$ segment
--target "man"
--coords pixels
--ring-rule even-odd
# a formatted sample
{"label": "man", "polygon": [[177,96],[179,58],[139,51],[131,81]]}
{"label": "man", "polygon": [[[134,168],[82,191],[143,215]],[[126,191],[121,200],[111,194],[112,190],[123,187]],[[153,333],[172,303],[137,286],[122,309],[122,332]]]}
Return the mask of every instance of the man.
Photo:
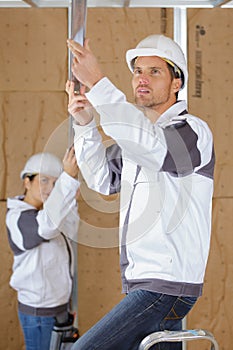
{"label": "man", "polygon": [[[177,101],[178,92],[187,84],[188,75],[185,59],[181,48],[170,38],[160,35],[151,35],[140,42],[135,49],[129,50],[126,55],[127,63],[133,74],[132,84],[136,105],[128,103],[124,95],[103,75],[86,39],[84,47],[68,39],[68,45],[74,57],[72,68],[73,73],[82,85],[79,96],[74,93],[74,84],[68,81],[66,89],[69,95],[69,112],[75,117],[75,150],[78,163],[89,187],[104,194],[109,194],[121,191],[120,233],[121,254],[120,258],[123,292],[127,295],[120,303],[76,342],[72,349],[99,349],[136,350],[144,337],[150,333],[166,329],[173,330],[181,330],[181,322],[201,294],[210,244],[211,208],[213,189],[214,156],[212,135],[206,123],[198,118],[187,113],[186,101]],[[105,133],[117,143],[105,150],[91,113],[86,113],[87,107],[91,104],[100,115],[100,123]],[[160,349],[181,349],[181,343],[160,344]],[[85,86],[90,89],[85,95]]]}

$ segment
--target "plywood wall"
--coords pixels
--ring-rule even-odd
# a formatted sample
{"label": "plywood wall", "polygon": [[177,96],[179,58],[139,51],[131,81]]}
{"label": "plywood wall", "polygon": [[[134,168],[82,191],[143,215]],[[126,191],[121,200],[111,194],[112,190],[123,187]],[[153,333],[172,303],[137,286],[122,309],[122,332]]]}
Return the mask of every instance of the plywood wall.
{"label": "plywood wall", "polygon": [[104,9],[98,8],[88,10],[87,36],[91,39],[90,45],[101,63],[103,70],[114,83],[127,94],[129,100],[132,100],[131,85],[131,75],[125,62],[125,53],[130,48],[134,48],[138,42],[148,35],[155,33],[162,33],[172,37],[173,33],[173,9],[138,9],[132,8],[128,9],[120,8],[114,8]]}
{"label": "plywood wall", "polygon": [[67,26],[67,11],[63,9],[0,9],[0,45],[1,49],[0,60],[0,102],[1,106],[0,113],[0,135],[1,139],[0,158],[0,190],[1,210],[0,223],[1,231],[0,245],[2,261],[0,267],[0,290],[1,310],[0,333],[0,349],[11,350],[19,350],[24,349],[22,333],[18,323],[17,312],[16,293],[9,286],[9,280],[11,273],[12,255],[8,246],[5,225],[6,197],[22,193],[22,185],[19,177],[19,173],[28,157],[34,153],[42,151],[54,131],[67,117],[66,109],[67,101],[64,91],[64,84],[67,74],[67,52],[66,48]]}
{"label": "plywood wall", "polygon": [[16,194],[20,189],[21,184],[18,174],[27,158],[35,152],[41,151],[55,130],[67,117],[66,107],[67,101],[64,91],[64,83],[67,76],[67,52],[66,48],[67,26],[67,11],[63,9],[0,9],[0,42],[1,46],[0,67],[0,73],[1,133],[2,146],[0,150],[1,167],[0,176],[0,198],[4,199],[10,195]]}
{"label": "plywood wall", "polygon": [[[233,130],[232,109],[233,98],[232,89],[233,76],[232,65],[233,9],[189,9],[188,13],[189,67],[190,78],[189,85],[189,108],[192,113],[199,116],[209,123],[214,135],[216,157],[215,188],[213,206],[213,223],[211,247],[206,276],[203,296],[193,310],[188,318],[188,326],[195,328],[205,328],[211,330],[216,337],[222,350],[230,350],[232,346],[233,330],[231,319],[233,308],[232,298],[233,280],[233,256],[231,252],[233,243],[232,227],[233,199],[232,173],[233,167],[233,141],[232,134]],[[208,350],[209,346],[200,344],[198,350]],[[195,345],[190,343],[190,349],[196,349]]]}

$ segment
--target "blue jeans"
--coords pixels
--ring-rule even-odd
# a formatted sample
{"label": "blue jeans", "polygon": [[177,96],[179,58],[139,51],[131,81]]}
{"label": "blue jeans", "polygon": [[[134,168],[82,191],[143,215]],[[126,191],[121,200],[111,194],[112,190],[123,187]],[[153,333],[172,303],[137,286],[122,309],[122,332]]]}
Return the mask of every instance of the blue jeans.
{"label": "blue jeans", "polygon": [[[179,297],[141,290],[137,290],[130,293],[96,324],[77,340],[71,349],[74,350],[137,350],[140,343],[144,337],[151,333],[164,330],[182,330],[182,320],[190,310],[198,299],[194,297]],[[175,343],[168,342],[155,345],[150,349],[167,350],[181,350],[183,345],[179,342]]]}
{"label": "blue jeans", "polygon": [[19,311],[18,313],[21,326],[23,330],[26,348],[26,350],[49,350],[50,344],[51,335],[55,319],[54,317],[40,316],[36,316],[25,314]]}

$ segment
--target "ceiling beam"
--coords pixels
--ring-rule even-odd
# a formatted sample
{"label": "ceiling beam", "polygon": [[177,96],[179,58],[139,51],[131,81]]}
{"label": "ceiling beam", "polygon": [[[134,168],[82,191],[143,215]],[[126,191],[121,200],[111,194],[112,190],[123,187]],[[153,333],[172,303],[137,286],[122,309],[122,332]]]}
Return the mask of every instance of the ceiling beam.
{"label": "ceiling beam", "polygon": [[24,2],[30,6],[33,7],[38,7],[38,6],[34,0],[23,0],[23,2]]}
{"label": "ceiling beam", "polygon": [[193,8],[202,8],[206,7],[211,8],[213,7],[213,0],[172,0],[174,1],[168,0],[131,0],[130,3],[130,7],[144,7],[142,8],[151,7],[155,7],[172,8],[176,7]]}
{"label": "ceiling beam", "polygon": [[222,7],[220,6],[225,5],[231,1],[229,0],[214,0],[213,3],[213,7]]}
{"label": "ceiling beam", "polygon": [[[233,7],[233,0],[172,0],[174,1],[168,0],[87,0],[87,7],[123,7],[128,8],[137,7],[141,7],[145,8],[149,7],[180,8],[200,8]],[[73,0],[15,0],[0,0],[0,7],[38,7],[70,7],[70,4]]]}
{"label": "ceiling beam", "polygon": [[130,3],[130,0],[124,0],[124,4],[123,7],[129,7]]}

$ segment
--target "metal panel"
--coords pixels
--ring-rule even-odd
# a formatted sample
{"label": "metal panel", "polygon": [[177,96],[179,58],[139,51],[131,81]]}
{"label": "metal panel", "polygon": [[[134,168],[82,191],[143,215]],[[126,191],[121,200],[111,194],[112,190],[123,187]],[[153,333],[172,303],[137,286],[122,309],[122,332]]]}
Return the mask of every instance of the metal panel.
{"label": "metal panel", "polygon": [[[83,45],[84,40],[85,36],[86,22],[86,12],[87,4],[86,0],[72,0],[71,5],[69,9],[69,16],[68,20],[69,28],[69,36],[77,42]],[[72,311],[76,312],[77,318],[76,316],[75,323],[76,327],[78,327],[78,301],[77,303],[78,295],[78,283],[77,279],[78,273],[77,269],[78,261],[77,251],[78,245],[77,247],[77,242],[72,242],[75,263],[74,266],[73,291],[72,292]],[[73,118],[70,114],[69,119],[68,142],[68,147],[73,143],[74,137],[72,123],[73,125]],[[76,82],[76,91],[81,87],[79,83],[72,74],[71,69],[72,59],[72,55],[69,51],[69,64],[68,68],[69,78]]]}
{"label": "metal panel", "polygon": [[[85,0],[72,0],[71,5],[69,8],[69,16],[68,20],[69,24],[69,37],[70,37],[82,45],[84,40],[85,35],[86,21],[86,17],[87,1]],[[79,82],[78,82],[72,74],[71,70],[72,58],[73,60],[72,55],[69,50],[69,60],[68,73],[69,79],[74,81],[76,86],[75,90],[79,90],[80,86]],[[70,126],[69,131],[69,135],[68,139],[69,147],[72,143],[73,137],[73,130],[72,126]],[[71,122],[72,124],[72,119]]]}
{"label": "metal panel", "polygon": [[229,2],[229,0],[216,0],[214,1],[213,2],[213,6],[216,7],[222,7],[223,5],[227,5]]}

